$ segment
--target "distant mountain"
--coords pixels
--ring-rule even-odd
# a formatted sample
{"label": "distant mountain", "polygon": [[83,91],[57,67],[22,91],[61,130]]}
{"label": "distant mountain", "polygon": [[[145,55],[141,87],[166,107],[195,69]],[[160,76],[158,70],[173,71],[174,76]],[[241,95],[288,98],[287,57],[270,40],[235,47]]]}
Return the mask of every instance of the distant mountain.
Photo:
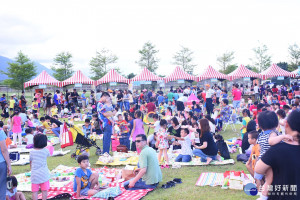
{"label": "distant mountain", "polygon": [[[4,71],[5,73],[7,70],[8,65],[9,67],[8,62],[13,62],[15,61],[6,57],[0,56],[0,70]],[[37,62],[33,61],[36,67],[37,71],[37,75],[41,73],[43,70],[47,71],[51,76],[53,73],[54,72],[50,69],[44,66]],[[3,74],[0,73],[0,81],[2,81],[8,78],[7,75]]]}

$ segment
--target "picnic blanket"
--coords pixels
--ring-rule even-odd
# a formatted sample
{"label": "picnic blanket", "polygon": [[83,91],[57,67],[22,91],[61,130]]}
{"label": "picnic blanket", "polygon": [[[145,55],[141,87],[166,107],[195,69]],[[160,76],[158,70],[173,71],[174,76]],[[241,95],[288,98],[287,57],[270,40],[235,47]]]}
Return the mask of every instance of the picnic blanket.
{"label": "picnic blanket", "polygon": [[[203,172],[205,173],[201,173],[201,174],[197,181],[195,185],[198,186],[214,186],[212,187],[218,186],[222,186],[224,181],[224,177],[223,173],[207,172]],[[250,182],[254,183],[255,181],[250,174],[247,174],[247,176],[250,180]]]}
{"label": "picnic blanket", "polygon": [[122,152],[113,152],[113,156],[106,157],[102,156],[99,156],[99,160],[95,163],[98,165],[117,166],[126,165],[132,165],[136,166],[138,162],[138,156],[136,152],[130,152],[126,153]]}
{"label": "picnic blanket", "polygon": [[[174,160],[169,163],[174,164],[178,164],[182,166],[201,166],[206,165],[205,162],[201,162],[201,160],[202,159],[198,158],[193,157],[192,160],[193,161],[187,162],[175,162]],[[209,165],[221,165],[234,164],[234,159],[227,159],[229,160],[216,161],[212,161]]]}
{"label": "picnic blanket", "polygon": [[[76,199],[76,193],[73,192],[73,187],[74,173],[77,167],[70,167],[62,165],[58,165],[55,169],[51,171],[50,188],[48,192],[48,196],[47,199],[55,198],[56,197],[65,195],[65,197],[69,197],[72,199]],[[149,192],[153,189],[134,190],[136,191],[125,190],[122,183],[116,181],[109,184],[109,187],[113,187],[118,186],[121,188],[122,194],[115,198],[117,200],[126,200],[128,199],[132,200],[136,200],[140,199],[145,196]],[[30,173],[25,173],[23,174],[16,175],[19,183],[18,190],[23,191],[31,191]],[[91,168],[92,172],[96,172],[100,174],[115,174],[119,173],[121,169],[103,167],[101,168]],[[61,182],[56,181],[57,177],[71,177],[68,180]],[[101,198],[93,198],[84,196],[79,198],[80,199],[88,199],[101,200]],[[41,193],[38,198],[41,199]]]}

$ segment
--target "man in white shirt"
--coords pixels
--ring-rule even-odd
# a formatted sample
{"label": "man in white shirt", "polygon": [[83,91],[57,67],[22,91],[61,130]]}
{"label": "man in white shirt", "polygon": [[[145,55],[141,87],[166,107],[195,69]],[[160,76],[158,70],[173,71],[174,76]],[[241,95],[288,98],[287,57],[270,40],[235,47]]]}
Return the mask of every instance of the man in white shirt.
{"label": "man in white shirt", "polygon": [[255,100],[259,100],[259,88],[256,83],[254,87]]}
{"label": "man in white shirt", "polygon": [[205,85],[206,101],[206,107],[207,113],[209,116],[212,112],[213,114],[213,107],[214,107],[213,103],[212,98],[215,93],[215,91],[211,89],[209,84],[207,84]]}

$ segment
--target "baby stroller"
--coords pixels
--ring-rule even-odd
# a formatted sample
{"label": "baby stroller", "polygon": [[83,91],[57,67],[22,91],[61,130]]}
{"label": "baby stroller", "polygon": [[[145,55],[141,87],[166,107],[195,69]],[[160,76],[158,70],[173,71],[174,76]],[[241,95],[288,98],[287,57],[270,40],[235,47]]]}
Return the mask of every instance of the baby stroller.
{"label": "baby stroller", "polygon": [[78,156],[84,153],[89,153],[90,147],[92,147],[92,146],[96,148],[96,155],[101,155],[101,149],[96,143],[96,138],[91,136],[85,137],[83,131],[79,128],[77,126],[73,126],[69,128],[72,133],[73,139],[76,144],[77,144],[75,153],[71,154],[71,157],[77,159]]}

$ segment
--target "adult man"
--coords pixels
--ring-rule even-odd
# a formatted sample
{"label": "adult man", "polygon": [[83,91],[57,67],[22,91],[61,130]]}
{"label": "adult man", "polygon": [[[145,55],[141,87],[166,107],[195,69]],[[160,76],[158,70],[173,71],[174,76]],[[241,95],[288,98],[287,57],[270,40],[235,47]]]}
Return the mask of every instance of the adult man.
{"label": "adult man", "polygon": [[96,100],[97,102],[100,101],[101,96],[102,94],[99,88],[98,90],[97,88],[96,93]]}
{"label": "adult man", "polygon": [[45,115],[45,120],[50,120],[50,122],[52,125],[51,129],[54,134],[58,137],[60,136],[60,126],[64,124],[63,123],[59,121],[57,116],[55,115],[52,117],[51,117],[47,115],[46,117]]}
{"label": "adult man", "polygon": [[239,87],[238,84],[234,84],[233,87],[232,93],[233,97],[233,105],[234,109],[238,110],[240,107],[241,95],[242,97],[241,91],[237,88]]}
{"label": "adult man", "polygon": [[254,90],[255,98],[255,100],[258,100],[259,98],[259,88],[255,82]]}
{"label": "adult man", "polygon": [[56,90],[56,93],[55,93],[53,98],[54,102],[56,105],[58,109],[59,114],[61,110],[60,98],[61,96],[60,95],[60,91],[58,90]]}
{"label": "adult man", "polygon": [[147,102],[150,102],[150,98],[152,97],[154,91],[153,90],[149,90],[148,94],[147,95],[148,99],[147,97]]}
{"label": "adult man", "polygon": [[118,91],[117,99],[117,103],[119,107],[119,110],[120,108],[122,112],[123,110],[123,95],[121,90]]}
{"label": "adult man", "polygon": [[158,106],[160,106],[161,102],[165,101],[164,100],[164,98],[162,94],[160,93],[158,97],[157,98]]}
{"label": "adult man", "polygon": [[66,91],[65,100],[67,101],[67,105],[68,109],[70,109],[71,95],[70,97],[71,93],[67,90]]}
{"label": "adult man", "polygon": [[136,148],[140,149],[141,151],[138,162],[139,164],[139,168],[134,171],[138,174],[134,178],[130,180],[125,182],[124,185],[125,189],[131,190],[146,189],[152,189],[156,188],[160,181],[162,181],[162,175],[157,156],[156,151],[148,146],[147,143],[147,139],[146,135],[142,134],[140,134],[136,136]]}
{"label": "adult man", "polygon": [[260,93],[260,100],[264,99],[263,98],[264,93],[265,95],[265,90],[264,85],[260,85],[259,91]]}
{"label": "adult man", "polygon": [[148,102],[146,106],[147,112],[147,113],[152,112],[154,112],[156,108],[154,102],[153,104],[153,99],[151,96],[150,100],[149,104]]}
{"label": "adult man", "polygon": [[207,113],[209,116],[212,112],[213,114],[213,110],[214,106],[213,103],[212,98],[215,92],[215,91],[211,89],[209,84],[207,84],[205,85],[206,101],[206,107]]}
{"label": "adult man", "polygon": [[76,99],[80,96],[79,95],[76,90],[77,89],[73,89],[73,92],[71,94],[72,101],[75,106],[78,107],[78,99]]}
{"label": "adult man", "polygon": [[4,107],[4,106],[6,102],[6,96],[4,93],[3,95],[0,99],[0,103],[3,111]]}
{"label": "adult man", "polygon": [[110,118],[115,115],[115,111],[113,112],[107,112],[106,109],[102,109],[107,100],[108,101],[110,97],[109,93],[105,92],[103,92],[97,106],[97,111],[99,120],[103,123],[102,124],[101,128],[103,132],[103,153],[107,152],[108,153],[109,153],[111,140],[112,130],[112,122],[107,118]]}
{"label": "adult man", "polygon": [[170,90],[168,94],[167,93],[168,101],[168,102],[171,101],[172,103],[174,95],[172,91]]}

